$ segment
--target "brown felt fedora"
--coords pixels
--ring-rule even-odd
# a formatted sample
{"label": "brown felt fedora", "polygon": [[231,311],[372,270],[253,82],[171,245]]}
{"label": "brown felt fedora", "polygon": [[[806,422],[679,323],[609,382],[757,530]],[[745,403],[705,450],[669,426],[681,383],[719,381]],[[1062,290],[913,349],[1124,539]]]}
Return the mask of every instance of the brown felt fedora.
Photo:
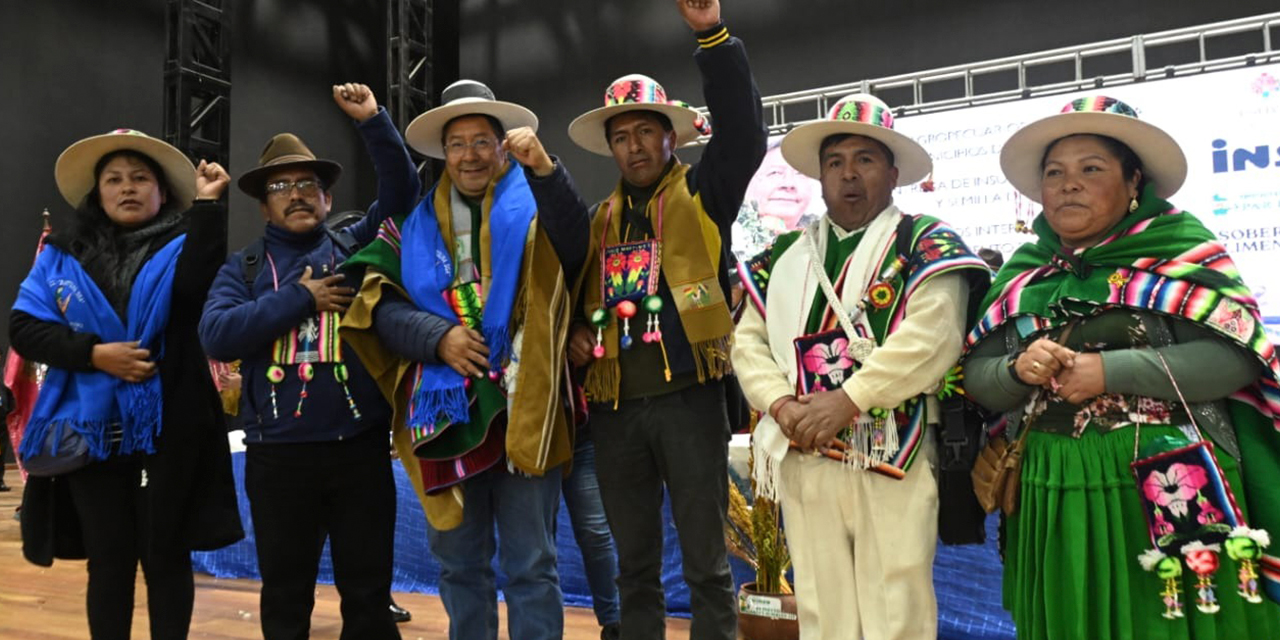
{"label": "brown felt fedora", "polygon": [[324,159],[318,159],[299,137],[291,133],[280,133],[270,139],[260,155],[258,167],[245,173],[238,179],[237,184],[241,191],[261,201],[265,194],[265,181],[269,175],[282,169],[299,168],[308,168],[314,171],[321,180],[325,189],[331,188],[341,174],[342,168],[339,163]]}

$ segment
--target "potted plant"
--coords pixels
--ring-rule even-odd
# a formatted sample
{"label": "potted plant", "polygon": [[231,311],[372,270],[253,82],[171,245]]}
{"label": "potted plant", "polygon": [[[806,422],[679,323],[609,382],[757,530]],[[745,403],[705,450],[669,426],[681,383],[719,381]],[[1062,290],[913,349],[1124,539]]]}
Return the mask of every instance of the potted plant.
{"label": "potted plant", "polygon": [[[753,497],[751,505],[733,481],[729,483],[729,511],[726,523],[726,539],[729,552],[751,565],[757,575],[755,581],[743,584],[739,591],[739,630],[742,640],[793,640],[799,637],[796,603],[792,588],[785,575],[791,564],[780,517],[780,509],[775,501],[759,496],[752,479],[751,492]],[[759,415],[753,411],[751,425],[752,432]],[[749,457],[749,468],[754,466],[754,454]]]}

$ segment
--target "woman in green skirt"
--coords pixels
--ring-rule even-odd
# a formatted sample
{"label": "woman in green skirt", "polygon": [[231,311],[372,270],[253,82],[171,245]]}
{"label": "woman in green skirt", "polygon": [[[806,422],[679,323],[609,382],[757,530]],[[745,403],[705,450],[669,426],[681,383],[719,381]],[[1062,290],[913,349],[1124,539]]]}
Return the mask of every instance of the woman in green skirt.
{"label": "woman in green skirt", "polygon": [[1005,518],[1004,601],[1022,639],[1280,639],[1280,561],[1270,553],[1267,531],[1280,536],[1280,364],[1265,334],[1256,303],[1225,250],[1196,218],[1165,202],[1186,178],[1186,159],[1177,143],[1161,129],[1143,121],[1123,102],[1100,96],[1074,100],[1061,113],[1025,126],[1003,147],[1000,164],[1011,185],[1044,208],[1031,225],[1037,240],[1021,247],[998,273],[964,361],[967,391],[974,400],[1006,416],[1004,437],[1023,450],[1019,507]]}

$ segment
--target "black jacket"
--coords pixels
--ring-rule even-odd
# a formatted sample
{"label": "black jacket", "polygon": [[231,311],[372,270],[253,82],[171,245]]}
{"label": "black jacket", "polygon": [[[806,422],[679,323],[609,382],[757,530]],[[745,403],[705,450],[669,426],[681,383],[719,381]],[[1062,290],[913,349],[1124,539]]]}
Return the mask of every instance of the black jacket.
{"label": "black jacket", "polygon": [[[736,220],[747,187],[766,153],[767,137],[760,94],[753,78],[744,44],[734,36],[711,48],[699,48],[693,56],[702,76],[704,93],[714,132],[698,161],[686,173],[686,186],[691,194],[699,196],[704,209],[719,231],[722,240],[717,277],[727,302],[730,298],[728,268],[732,263],[732,225]],[[690,379],[697,370],[691,348],[664,272],[657,293],[664,301],[660,318],[667,357],[672,374]],[[636,341],[636,346],[620,355],[623,377],[621,392],[623,398],[639,397],[657,389],[669,390],[671,386],[653,385],[644,381],[638,389],[626,372],[633,362],[657,363],[652,347]],[[644,216],[651,190],[643,198],[632,198],[632,208],[623,212],[623,230],[635,221],[646,238],[653,235],[651,224]],[[712,35],[722,28],[718,27],[696,34],[700,37]],[[639,331],[633,323],[632,333]],[[623,182],[624,192],[630,187]]]}

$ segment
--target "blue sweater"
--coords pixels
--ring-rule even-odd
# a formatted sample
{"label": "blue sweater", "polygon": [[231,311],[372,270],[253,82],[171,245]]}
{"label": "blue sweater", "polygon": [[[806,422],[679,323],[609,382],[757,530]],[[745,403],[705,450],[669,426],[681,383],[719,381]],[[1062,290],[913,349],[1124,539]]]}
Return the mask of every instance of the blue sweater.
{"label": "blue sweater", "polygon": [[[349,257],[322,227],[300,235],[268,224],[263,237],[265,256],[251,288],[244,283],[241,252],[233,253],[219,271],[210,290],[199,326],[200,341],[209,356],[222,361],[241,360],[243,417],[247,443],[319,442],[345,439],[372,427],[386,428],[391,412],[375,383],[350,347],[343,346],[343,357],[350,375],[347,385],[362,416],[358,421],[350,410],[342,385],[335,380],[332,364],[316,364],[300,417],[293,416],[303,387],[295,366],[285,366],[286,380],[275,387],[277,415],[271,401],[271,384],[266,377],[274,342],[315,314],[314,301],[308,290],[297,281],[308,265],[317,278]],[[420,189],[420,181],[400,136],[386,112],[380,108],[378,115],[357,125],[378,174],[378,198],[362,221],[342,231],[351,233],[360,245],[370,243],[384,218],[411,211]]]}

